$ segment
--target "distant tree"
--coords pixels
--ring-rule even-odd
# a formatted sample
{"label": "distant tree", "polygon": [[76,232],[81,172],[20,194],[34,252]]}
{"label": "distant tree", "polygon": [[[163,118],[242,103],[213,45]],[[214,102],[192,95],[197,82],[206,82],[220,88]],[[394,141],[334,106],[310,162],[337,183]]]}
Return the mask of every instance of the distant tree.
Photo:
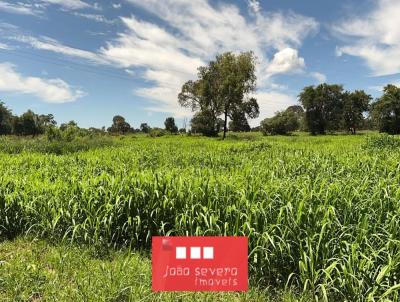
{"label": "distant tree", "polygon": [[78,125],[75,121],[72,120],[67,123],[62,123],[60,126],[60,130],[63,131],[67,130],[69,128],[79,128]]}
{"label": "distant tree", "polygon": [[377,126],[380,132],[385,132],[391,134],[400,134],[400,88],[393,85],[388,85],[384,88],[384,92],[383,96],[378,99],[377,102],[373,103],[371,112],[372,114],[372,118]]}
{"label": "distant tree", "polygon": [[116,133],[125,134],[133,130],[130,125],[130,124],[125,121],[125,118],[119,115],[117,115],[113,117],[113,122],[112,126],[107,129],[109,131],[107,132]]}
{"label": "distant tree", "polygon": [[353,92],[346,92],[343,99],[344,103],[343,104],[343,124],[346,129],[353,134],[356,134],[356,129],[361,128],[364,124],[364,114],[369,110],[370,104],[372,97],[361,90],[357,90]]}
{"label": "distant tree", "polygon": [[11,110],[8,109],[3,102],[0,101],[0,135],[7,135],[12,133],[12,120],[13,118]]}
{"label": "distant tree", "polygon": [[179,133],[184,134],[186,133],[186,128],[181,128],[180,130],[179,128]]}
{"label": "distant tree", "polygon": [[285,110],[287,111],[277,112],[275,116],[271,118],[267,118],[262,121],[260,126],[262,131],[266,136],[268,134],[273,135],[286,135],[298,129],[300,125],[299,118],[295,112],[290,110]]}
{"label": "distant tree", "polygon": [[178,132],[178,128],[175,123],[175,121],[173,117],[167,117],[164,123],[165,127],[165,130],[171,132],[169,133],[174,133],[174,134]]}
{"label": "distant tree", "polygon": [[34,111],[29,110],[23,114],[19,117],[14,117],[13,122],[14,133],[17,135],[30,135],[35,136],[40,134],[44,131],[40,124],[39,118],[40,117],[33,112]]}
{"label": "distant tree", "polygon": [[305,87],[298,97],[305,110],[305,121],[308,129],[313,135],[318,134],[324,134],[328,131],[332,131],[340,129],[344,102],[343,86],[339,85],[329,85],[325,83],[317,86],[318,87],[311,86]]}
{"label": "distant tree", "polygon": [[53,114],[48,114],[44,115],[39,115],[39,120],[40,124],[44,127],[53,126],[57,125],[57,123],[55,119]]}
{"label": "distant tree", "polygon": [[140,126],[140,130],[144,133],[148,134],[150,132],[151,128],[147,123],[142,123]]}
{"label": "distant tree", "polygon": [[[182,90],[178,97],[180,105],[190,108],[194,111],[198,111],[203,112],[194,117],[195,126],[201,119],[201,129],[205,129],[208,134],[218,124],[217,120],[220,115],[224,116],[223,133],[223,140],[226,136],[229,117],[232,121],[234,115],[239,116],[239,112],[243,112],[246,118],[254,118],[258,116],[259,112],[257,102],[254,98],[249,98],[250,94],[255,91],[256,87],[255,62],[255,58],[253,52],[247,52],[236,55],[230,52],[217,56],[215,61],[211,61],[207,66],[198,68],[198,80],[188,82],[183,85]],[[203,119],[208,115],[208,120]]]}

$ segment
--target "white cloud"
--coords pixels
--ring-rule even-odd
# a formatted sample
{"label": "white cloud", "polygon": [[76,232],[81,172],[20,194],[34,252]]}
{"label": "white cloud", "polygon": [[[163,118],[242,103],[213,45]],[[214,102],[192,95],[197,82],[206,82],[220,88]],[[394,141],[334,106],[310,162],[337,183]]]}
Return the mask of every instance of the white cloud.
{"label": "white cloud", "polygon": [[114,9],[120,9],[122,7],[121,3],[113,3],[112,6]]}
{"label": "white cloud", "polygon": [[375,0],[375,6],[371,12],[354,17],[352,17],[340,23],[333,26],[333,32],[344,39],[344,45],[337,48],[337,55],[341,55],[345,54],[362,58],[373,73],[373,75],[379,76],[400,73],[400,2],[397,0]]}
{"label": "white cloud", "polygon": [[41,12],[35,9],[35,7],[31,5],[18,2],[19,3],[11,3],[4,1],[0,1],[0,11],[4,11],[8,13],[18,14],[25,15],[37,15]]}
{"label": "white cloud", "polygon": [[400,80],[396,80],[394,81],[389,82],[391,83],[387,83],[383,85],[381,85],[369,86],[368,89],[374,91],[380,92],[383,93],[384,87],[389,84],[396,85],[394,86],[400,87]]}
{"label": "white cloud", "polygon": [[305,67],[305,63],[304,59],[298,56],[298,50],[291,48],[285,48],[275,54],[273,59],[267,68],[267,72],[269,75],[285,73],[295,73],[303,71]]}
{"label": "white cloud", "polygon": [[114,20],[110,20],[105,17],[105,16],[97,14],[92,14],[75,12],[74,11],[73,15],[79,17],[86,18],[86,19],[101,23],[110,24],[108,25],[114,24],[118,21]]}
{"label": "white cloud", "polygon": [[60,79],[44,79],[37,77],[26,77],[20,74],[15,70],[14,66],[8,63],[0,63],[0,91],[14,92],[34,95],[43,100],[50,103],[62,103],[74,101],[85,95],[82,91],[73,89],[67,83]]}
{"label": "white cloud", "polygon": [[32,47],[36,49],[49,51],[61,54],[68,56],[87,60],[91,63],[96,64],[110,64],[107,60],[97,53],[72,47],[66,46],[62,44],[56,40],[46,37],[38,38],[30,36],[20,35],[9,37],[9,39],[23,43],[29,44]]}
{"label": "white cloud", "polygon": [[327,79],[326,75],[323,74],[318,72],[311,72],[310,75],[312,77],[316,80],[318,84],[323,83],[327,81]]}
{"label": "white cloud", "polygon": [[74,10],[79,9],[83,9],[92,7],[92,6],[85,2],[80,0],[40,0],[45,3],[53,4],[61,6],[65,9],[69,9]]}
{"label": "white cloud", "polygon": [[[236,52],[254,50],[259,62],[258,74],[260,87],[272,87],[266,78],[266,72],[269,67],[269,76],[278,73],[292,72],[304,68],[304,59],[298,57],[296,48],[300,47],[304,38],[318,30],[318,24],[314,19],[290,12],[265,13],[259,9],[253,10],[254,14],[251,19],[245,18],[237,6],[230,4],[217,4],[204,0],[187,1],[127,0],[133,4],[142,8],[163,21],[164,26],[140,20],[133,16],[121,19],[126,28],[125,32],[120,33],[116,39],[107,43],[101,50],[102,55],[108,59],[125,68],[144,70],[141,74],[143,78],[149,81],[150,87],[134,91],[139,95],[153,101],[155,105],[149,109],[153,110],[170,112],[180,116],[185,111],[177,104],[177,96],[183,83],[188,80],[196,78],[197,68],[214,58],[216,54],[228,51]],[[290,54],[288,63],[282,58],[280,62],[274,61],[271,68],[269,54],[282,52]],[[281,64],[279,69],[277,63]]]}
{"label": "white cloud", "polygon": [[3,43],[0,42],[0,49],[3,50],[11,50],[14,48],[9,45],[4,43]]}
{"label": "white cloud", "polygon": [[248,0],[248,5],[250,9],[253,13],[259,13],[261,9],[261,6],[259,1],[255,0]]}

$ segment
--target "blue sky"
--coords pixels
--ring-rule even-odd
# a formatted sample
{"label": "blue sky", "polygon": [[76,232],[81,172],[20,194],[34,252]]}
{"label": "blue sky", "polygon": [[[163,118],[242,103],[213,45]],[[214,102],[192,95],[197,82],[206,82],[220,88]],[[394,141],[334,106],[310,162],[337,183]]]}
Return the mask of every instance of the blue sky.
{"label": "blue sky", "polygon": [[303,0],[233,0],[125,0],[105,1],[73,0],[50,0],[22,1],[0,0],[0,98],[18,115],[30,108],[39,113],[53,113],[59,123],[74,120],[82,127],[110,126],[113,115],[121,114],[136,128],[144,121],[153,126],[162,126],[166,117],[174,115],[180,128],[185,118],[190,119],[192,113],[178,106],[177,97],[180,88],[185,81],[196,78],[196,67],[205,64],[217,54],[227,51],[254,51],[258,58],[258,90],[256,94],[261,110],[260,118],[252,121],[255,126],[264,118],[297,102],[297,95],[304,86],[323,82],[343,84],[346,89],[364,89],[375,97],[380,96],[382,86],[389,83],[400,84],[400,0],[347,0],[339,1]]}

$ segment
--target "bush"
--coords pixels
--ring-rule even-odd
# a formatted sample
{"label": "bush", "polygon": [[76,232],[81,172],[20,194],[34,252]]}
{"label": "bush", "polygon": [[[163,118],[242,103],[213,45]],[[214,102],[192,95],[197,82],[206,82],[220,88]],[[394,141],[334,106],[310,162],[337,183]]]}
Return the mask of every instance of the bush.
{"label": "bush", "polygon": [[152,137],[161,137],[166,135],[167,133],[167,131],[163,129],[158,128],[154,128],[150,130],[149,136]]}
{"label": "bush", "polygon": [[400,138],[398,137],[386,134],[379,134],[381,135],[367,137],[366,140],[365,144],[363,146],[364,149],[382,150],[386,150],[388,149],[393,150],[395,149],[400,150]]}
{"label": "bush", "polygon": [[285,111],[287,112],[279,112],[272,118],[267,118],[261,122],[261,129],[264,135],[270,134],[271,135],[286,135],[298,129],[299,127],[299,122],[298,118],[294,113]]}

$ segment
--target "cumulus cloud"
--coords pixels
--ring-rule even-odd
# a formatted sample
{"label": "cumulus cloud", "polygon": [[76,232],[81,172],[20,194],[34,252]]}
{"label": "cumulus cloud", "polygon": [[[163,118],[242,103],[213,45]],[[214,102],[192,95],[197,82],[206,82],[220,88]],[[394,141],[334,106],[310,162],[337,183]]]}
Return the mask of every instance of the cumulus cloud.
{"label": "cumulus cloud", "polygon": [[0,91],[14,92],[34,95],[46,102],[53,103],[62,103],[74,101],[84,95],[82,91],[71,88],[71,86],[61,79],[44,79],[37,77],[26,77],[20,74],[15,70],[14,66],[8,63],[0,63]]}
{"label": "cumulus cloud", "polygon": [[[131,3],[147,11],[162,22],[165,26],[141,20],[134,16],[126,17],[121,19],[126,28],[124,32],[119,33],[118,37],[101,49],[101,54],[109,60],[125,68],[137,68],[145,71],[140,74],[149,82],[150,87],[136,90],[136,94],[154,101],[155,106],[150,107],[151,110],[170,112],[180,116],[184,110],[177,105],[177,95],[183,83],[188,80],[196,78],[197,67],[205,64],[217,54],[227,51],[239,52],[253,50],[259,62],[258,70],[259,86],[263,88],[271,85],[266,78],[278,73],[290,73],[300,70],[305,67],[304,59],[300,58],[296,49],[300,47],[304,38],[318,31],[318,24],[314,19],[290,12],[286,13],[280,12],[270,13],[262,12],[256,1],[250,1],[255,15],[250,19],[245,17],[237,6],[223,3],[211,5],[211,2],[204,0],[187,1],[127,0]],[[276,53],[275,58],[270,61],[270,53]]]}
{"label": "cumulus cloud", "polygon": [[298,50],[290,48],[285,48],[275,54],[273,59],[267,68],[267,73],[271,75],[283,73],[295,73],[303,71],[305,67],[305,60],[298,55]]}
{"label": "cumulus cloud", "polygon": [[375,7],[367,13],[349,18],[333,26],[333,32],[344,40],[344,45],[337,48],[337,55],[347,55],[359,57],[363,59],[374,75],[379,76],[400,73],[400,2],[397,0],[375,0]]}

